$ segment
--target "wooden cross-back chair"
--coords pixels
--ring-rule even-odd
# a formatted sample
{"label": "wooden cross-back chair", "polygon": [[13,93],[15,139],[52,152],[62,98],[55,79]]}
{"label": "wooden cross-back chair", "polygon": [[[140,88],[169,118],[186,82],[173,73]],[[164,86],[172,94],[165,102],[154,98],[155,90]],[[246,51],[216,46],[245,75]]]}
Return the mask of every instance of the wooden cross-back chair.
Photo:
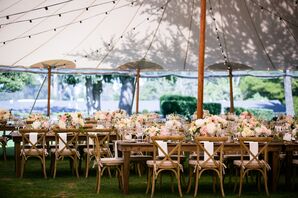
{"label": "wooden cross-back chair", "polygon": [[[181,150],[181,146],[183,141],[185,137],[183,136],[153,136],[151,138],[153,145],[153,160],[147,160],[147,165],[149,169],[148,172],[147,188],[146,193],[148,193],[150,188],[150,182],[151,184],[151,197],[155,196],[154,195],[155,186],[155,182],[157,178],[161,172],[166,171],[171,171],[176,177],[178,184],[178,189],[180,197],[182,197],[181,182],[180,178],[181,174],[181,171],[183,171],[183,167],[181,163],[180,162]],[[168,146],[167,148],[168,141],[173,142],[171,143],[176,144],[173,149],[171,149],[168,153]]]}
{"label": "wooden cross-back chair", "polygon": [[103,157],[102,154],[102,150],[101,148],[105,141],[102,140],[106,138],[101,138],[101,136],[95,135],[97,134],[93,135],[90,134],[89,138],[92,138],[95,143],[94,160],[94,165],[92,166],[96,166],[97,170],[96,181],[96,192],[99,193],[100,191],[101,181],[101,177],[103,173],[106,168],[115,168],[115,169],[117,173],[119,185],[120,189],[123,190],[123,166],[124,162],[123,158],[119,158],[117,152],[117,140],[115,143],[115,157]]}
{"label": "wooden cross-back chair", "polygon": [[[211,137],[201,136],[197,136],[195,137],[195,141],[197,148],[196,155],[196,159],[193,159],[189,160],[189,165],[190,169],[189,176],[189,180],[188,185],[187,192],[189,192],[191,187],[191,183],[192,175],[195,174],[195,184],[194,197],[197,195],[199,180],[203,172],[206,171],[210,170],[215,172],[218,176],[220,184],[220,188],[222,197],[226,196],[225,195],[224,193],[223,182],[223,175],[225,166],[223,163],[223,154],[224,144],[228,139],[228,137]],[[204,153],[203,159],[204,160],[200,159],[201,153]],[[213,191],[215,191],[215,182],[213,182]],[[214,143],[216,143],[216,148],[214,144]]]}
{"label": "wooden cross-back chair", "polygon": [[[239,160],[234,160],[233,164],[237,167],[239,168],[240,175],[239,176],[239,196],[241,196],[243,181],[244,178],[247,173],[252,170],[260,172],[262,174],[264,181],[264,188],[265,186],[266,195],[269,196],[269,193],[267,183],[268,178],[267,173],[267,171],[271,169],[268,163],[268,146],[272,139],[271,137],[239,137],[239,141],[241,149],[241,159]],[[249,160],[245,160],[243,156],[247,156],[247,153],[250,157],[251,158]],[[256,145],[254,146],[249,146],[251,145]],[[236,185],[235,183],[235,187],[236,189]]]}
{"label": "wooden cross-back chair", "polygon": [[101,153],[101,156],[109,157],[113,157],[113,155],[109,147],[110,139],[111,132],[114,130],[110,129],[87,129],[85,130],[86,134],[86,140],[87,144],[86,148],[83,149],[85,156],[85,166],[86,164],[85,176],[87,179],[89,172],[89,167],[90,163],[95,156],[95,145],[94,136],[100,136],[99,144],[101,145],[100,149]]}
{"label": "wooden cross-back chair", "polygon": [[71,168],[73,173],[75,172],[77,178],[79,178],[78,167],[78,160],[80,156],[78,149],[78,138],[80,131],[79,129],[54,129],[55,137],[55,145],[53,149],[51,149],[51,171],[54,179],[56,175],[57,165],[57,161],[60,160],[64,160],[65,157],[70,158],[71,162]]}
{"label": "wooden cross-back chair", "polygon": [[45,159],[48,154],[45,139],[45,137],[48,131],[48,129],[20,129],[19,132],[20,132],[22,137],[21,152],[21,173],[20,177],[22,178],[24,172],[25,164],[28,158],[32,157],[39,158],[41,162],[44,176],[44,178],[47,178],[46,169],[46,163]]}

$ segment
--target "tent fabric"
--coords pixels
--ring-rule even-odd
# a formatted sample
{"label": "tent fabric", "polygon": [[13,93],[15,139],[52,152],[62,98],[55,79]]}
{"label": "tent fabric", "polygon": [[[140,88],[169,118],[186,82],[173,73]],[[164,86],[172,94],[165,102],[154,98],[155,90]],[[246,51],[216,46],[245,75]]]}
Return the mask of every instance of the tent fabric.
{"label": "tent fabric", "polygon": [[[32,1],[20,0],[0,0],[0,71],[5,71],[11,68],[20,71],[41,71],[28,68],[32,64],[46,60],[57,59],[63,59],[75,62],[77,68],[71,71],[75,73],[94,72],[104,72],[116,69],[119,65],[144,59],[162,66],[166,72],[181,71],[185,72],[197,70],[198,58],[200,0],[157,0],[153,1],[139,0],[39,0]],[[283,75],[283,70],[297,70],[298,66],[298,6],[296,0],[207,0],[205,67],[225,61],[247,65],[258,71],[275,71]],[[296,76],[295,71],[291,75]]]}

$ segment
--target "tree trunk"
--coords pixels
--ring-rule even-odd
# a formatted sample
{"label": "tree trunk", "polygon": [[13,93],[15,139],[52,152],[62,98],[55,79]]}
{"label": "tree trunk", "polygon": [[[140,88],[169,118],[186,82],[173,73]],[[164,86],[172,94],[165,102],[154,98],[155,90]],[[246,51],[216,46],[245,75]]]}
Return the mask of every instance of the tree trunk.
{"label": "tree trunk", "polygon": [[286,109],[286,113],[287,115],[291,115],[293,116],[295,115],[294,111],[293,100],[292,89],[291,78],[292,77],[288,76],[288,70],[285,71],[284,83],[285,101]]}
{"label": "tree trunk", "polygon": [[120,77],[121,84],[122,84],[119,103],[119,108],[124,110],[130,115],[132,114],[132,110],[134,94],[135,89],[134,78],[132,77]]}
{"label": "tree trunk", "polygon": [[85,78],[86,94],[86,98],[87,112],[89,115],[95,111],[97,111],[101,109],[101,100],[100,102],[101,97],[100,97],[103,90],[102,85],[103,87],[102,80],[98,80],[95,82],[93,81],[91,76],[86,76]]}

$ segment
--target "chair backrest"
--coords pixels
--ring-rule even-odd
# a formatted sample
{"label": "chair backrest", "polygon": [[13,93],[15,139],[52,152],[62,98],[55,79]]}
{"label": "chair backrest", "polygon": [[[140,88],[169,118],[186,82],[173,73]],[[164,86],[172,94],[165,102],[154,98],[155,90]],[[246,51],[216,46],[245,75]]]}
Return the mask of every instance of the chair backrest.
{"label": "chair backrest", "polygon": [[[225,143],[228,139],[228,137],[213,137],[201,136],[197,136],[196,135],[195,140],[197,147],[197,160],[199,164],[200,158],[200,153],[203,152],[204,152],[204,156],[202,165],[209,163],[213,163],[214,164],[217,166],[221,166],[222,165],[223,157],[224,141]],[[216,143],[218,147],[214,147],[214,143]],[[219,160],[216,160],[215,157],[219,157]]]}
{"label": "chair backrest", "polygon": [[78,129],[54,129],[55,137],[55,149],[57,154],[59,155],[68,150],[76,149],[77,151],[78,141],[78,137],[80,133],[80,130]]}
{"label": "chair backrest", "polygon": [[[163,162],[169,162],[173,165],[174,164],[180,164],[181,148],[182,143],[185,137],[183,136],[152,136],[151,138],[153,145],[153,160],[155,164],[157,160],[161,160],[160,166],[161,164],[162,166]],[[169,141],[174,144],[176,144],[173,149],[169,150],[167,146],[167,145]],[[172,155],[174,155],[175,153],[175,159],[173,159]]]}
{"label": "chair backrest", "polygon": [[[89,152],[89,149],[97,147],[96,146],[96,141],[99,141],[99,145],[104,148],[109,148],[110,138],[111,132],[114,130],[110,129],[87,129],[85,130],[86,134],[87,149]],[[95,138],[96,137],[98,138]]]}
{"label": "chair backrest", "polygon": [[[21,133],[22,137],[22,148],[23,152],[26,148],[27,150],[26,154],[27,153],[29,153],[32,151],[38,152],[39,156],[40,155],[44,154],[43,150],[44,151],[46,147],[46,143],[45,138],[48,131],[48,129],[20,129],[19,132]],[[39,149],[43,148],[42,149],[42,150]]]}
{"label": "chair backrest", "polygon": [[248,163],[246,165],[252,164],[253,163],[257,163],[261,165],[261,159],[258,157],[262,156],[264,161],[267,162],[268,162],[268,146],[271,141],[272,141],[272,137],[239,137],[239,139],[241,150],[241,160],[243,163],[243,156],[247,154],[250,156]]}

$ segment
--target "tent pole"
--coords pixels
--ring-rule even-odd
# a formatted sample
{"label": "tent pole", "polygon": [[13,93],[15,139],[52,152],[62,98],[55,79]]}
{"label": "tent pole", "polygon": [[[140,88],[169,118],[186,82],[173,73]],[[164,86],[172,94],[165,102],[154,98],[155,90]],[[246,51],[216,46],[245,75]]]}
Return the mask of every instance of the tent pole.
{"label": "tent pole", "polygon": [[51,66],[48,66],[48,94],[47,109],[47,116],[50,117],[50,105],[51,91]]}
{"label": "tent pole", "polygon": [[230,113],[234,113],[234,105],[233,90],[233,82],[232,78],[233,78],[232,72],[232,68],[231,67],[228,69],[229,75],[229,79],[230,95]]}
{"label": "tent pole", "polygon": [[204,82],[204,65],[205,45],[205,38],[206,18],[206,0],[201,0],[201,6],[200,23],[200,27],[199,46],[199,52],[198,71],[198,80],[197,103],[197,118],[203,118],[203,90]]}
{"label": "tent pole", "polygon": [[32,112],[35,106],[36,102],[38,98],[42,88],[44,84],[46,79],[47,79],[47,76],[45,76],[43,81],[40,87],[39,88],[38,92],[35,99],[30,111],[29,115],[31,115]]}
{"label": "tent pole", "polygon": [[136,96],[136,113],[140,112],[139,111],[139,83],[140,73],[140,69],[138,66],[137,70],[136,83],[137,88],[136,86],[136,93],[137,91]]}

